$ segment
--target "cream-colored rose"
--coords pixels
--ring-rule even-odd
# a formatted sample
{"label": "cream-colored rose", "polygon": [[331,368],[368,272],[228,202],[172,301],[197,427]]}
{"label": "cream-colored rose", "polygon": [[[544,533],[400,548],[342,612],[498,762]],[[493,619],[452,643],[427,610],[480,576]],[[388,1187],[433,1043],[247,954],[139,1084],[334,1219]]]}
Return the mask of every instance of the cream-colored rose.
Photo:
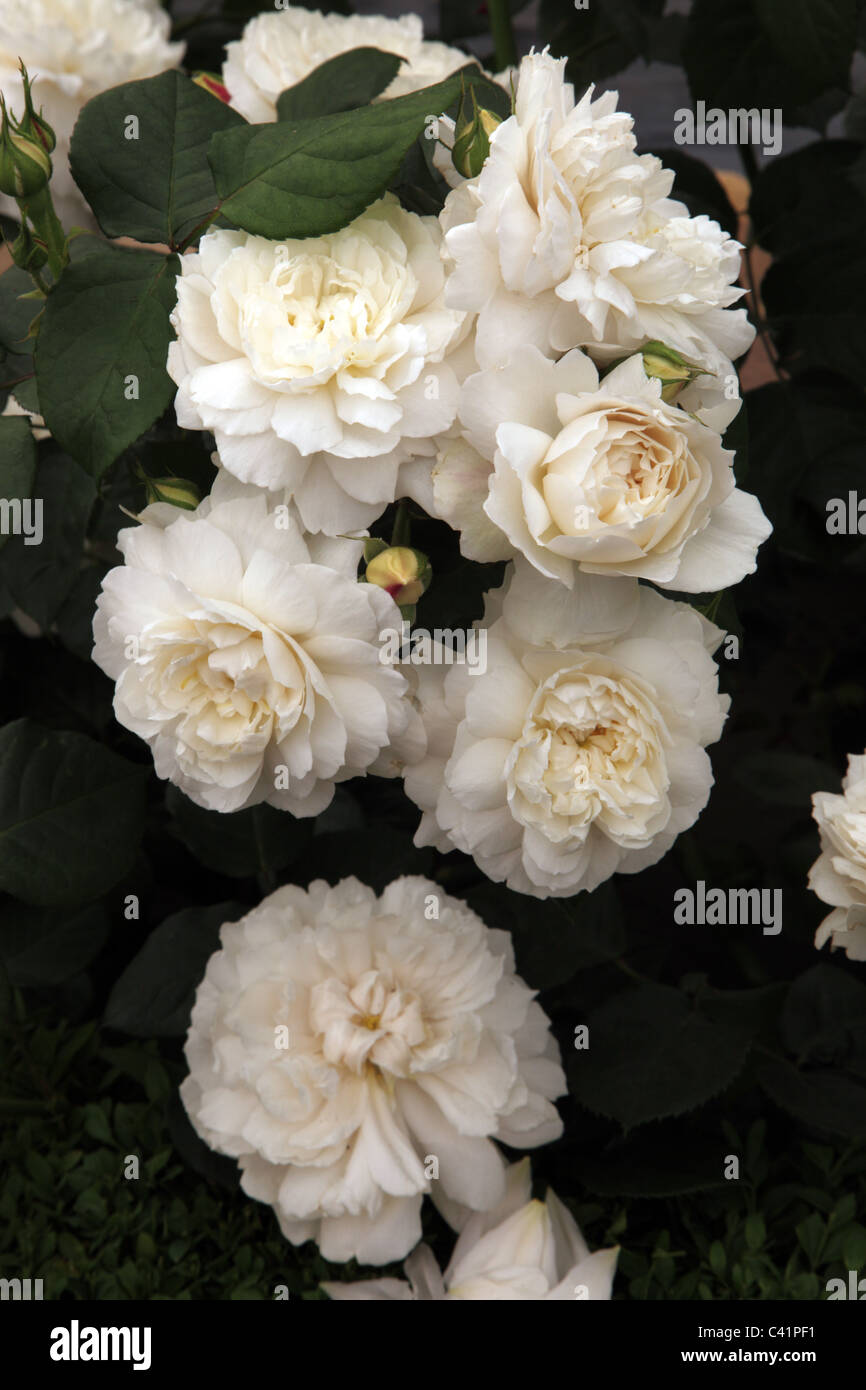
{"label": "cream-colored rose", "polygon": [[441,236],[436,220],[406,211],[388,194],[341,232],[322,237],[276,242],[235,231],[214,231],[202,238],[197,253],[182,257],[177,305],[171,318],[178,338],[169,348],[168,371],[178,386],[175,411],[182,427],[213,431],[221,464],[239,479],[270,489],[290,490],[306,529],[336,535],[370,525],[397,495],[399,469],[414,454],[434,454],[433,436],[451,427],[457,408],[458,380],[447,359],[465,331],[464,314],[444,308]]}
{"label": "cream-colored rose", "polygon": [[274,1207],[284,1234],[294,1244],[315,1238],[326,1258],[381,1264],[404,1257],[420,1237],[421,1200],[434,1186],[472,1210],[490,1210],[506,1196],[505,1171],[494,1138],[523,1149],[557,1138],[563,1127],[552,1102],[565,1086],[548,1020],[515,970],[509,933],[490,929],[463,904],[423,877],[403,877],[391,883],[380,897],[355,879],[280,888],[238,922],[221,928],[221,950],[212,956],[197,993],[185,1050],[190,1072],[180,1093],[195,1128],[212,1148],[238,1158],[245,1193]]}
{"label": "cream-colored rose", "polygon": [[[576,348],[555,363],[530,346],[516,349],[506,366],[479,372],[464,381],[459,416],[471,457],[445,440],[433,473],[434,502],[440,515],[465,532],[461,549],[470,558],[484,560],[519,551],[544,575],[573,588],[578,572],[631,575],[682,591],[710,593],[738,582],[755,568],[758,545],[772,532],[756,498],[735,488],[731,454],[722,447],[720,436],[687,410],[662,400],[660,381],[647,377],[640,353],[613,369],[601,382],[592,361]],[[491,554],[490,529],[479,524],[479,507],[501,534],[499,554]],[[474,487],[469,487],[467,474],[473,469],[478,476]]]}
{"label": "cream-colored rose", "polygon": [[448,1267],[443,1276],[428,1245],[420,1245],[405,1262],[406,1280],[390,1278],[349,1283],[327,1283],[322,1286],[334,1301],[525,1301],[609,1301],[618,1252],[617,1247],[590,1252],[570,1211],[550,1190],[544,1202],[531,1199],[530,1160],[524,1160],[508,1169],[506,1198],[491,1212],[464,1213],[456,1228],[461,1232]]}
{"label": "cream-colored rose", "polygon": [[[81,107],[97,94],[122,83],[156,75],[181,63],[185,45],[169,42],[171,19],[155,0],[0,0],[0,88],[11,111],[20,117],[24,108],[19,59],[24,61],[31,79],[34,102],[54,129],[58,142],[52,157],[54,171],[51,186],[57,211],[65,225],[96,227],[86,203],[73,180],[68,165],[69,141]],[[15,201],[0,197],[0,211],[17,215]]]}
{"label": "cream-colored rose", "polygon": [[393,19],[375,15],[352,15],[326,14],[298,6],[282,5],[276,13],[258,15],[247,24],[240,39],[227,45],[222,77],[234,107],[250,121],[258,123],[276,120],[276,101],[282,91],[296,84],[329,59],[360,47],[372,47],[404,58],[396,77],[383,94],[383,98],[394,98],[439,82],[471,60],[469,55],[443,44],[424,40],[421,18],[412,14]]}
{"label": "cream-colored rose", "polygon": [[866,961],[866,755],[850,755],[842,795],[820,792],[813,796],[813,816],[819,827],[822,852],[809,873],[809,885],[819,898],[834,909],[822,922],[816,934],[815,945],[820,948],[830,941],[831,949],[842,948],[850,959]]}
{"label": "cream-colored rose", "polygon": [[417,670],[419,703],[427,734],[427,755],[405,771],[405,790],[424,812],[415,842],[471,854],[485,874],[515,890],[539,897],[567,896],[596,887],[614,872],[636,872],[657,862],[704,808],[714,779],[705,746],[719,738],[729,702],[718,690],[718,672],[710,654],[723,635],[687,605],[675,603],[633,580],[581,575],[571,592],[518,561],[508,589],[488,595],[486,671],[474,676],[463,667],[431,666]]}
{"label": "cream-colored rose", "polygon": [[120,531],[118,543],[126,562],[106,575],[94,622],[94,660],[116,683],[114,710],[118,721],[150,744],[157,774],[177,785],[197,804],[226,813],[264,801],[302,817],[318,814],[332,799],[336,782],[397,762],[423,751],[423,736],[406,693],[405,677],[380,662],[379,631],[399,624],[399,610],[385,591],[355,580],[363,541],[303,535],[286,501],[222,475],[194,514],[160,502],[143,511],[138,527]]}
{"label": "cream-colored rose", "polygon": [[565,61],[543,52],[524,57],[519,70],[514,114],[492,133],[489,154],[481,173],[451,190],[441,215],[448,250],[455,263],[446,292],[447,303],[478,314],[477,351],[479,364],[486,368],[506,360],[516,343],[532,343],[548,356],[590,343],[594,354],[607,360],[660,339],[718,376],[732,372],[730,361],[746,350],[755,336],[744,311],[729,308],[738,299],[739,247],[709,217],[689,217],[685,206],[669,198],[674,176],[652,155],[636,155],[631,116],[617,110],[616,92],[594,98],[591,87],[576,104],[572,87],[564,81]]}

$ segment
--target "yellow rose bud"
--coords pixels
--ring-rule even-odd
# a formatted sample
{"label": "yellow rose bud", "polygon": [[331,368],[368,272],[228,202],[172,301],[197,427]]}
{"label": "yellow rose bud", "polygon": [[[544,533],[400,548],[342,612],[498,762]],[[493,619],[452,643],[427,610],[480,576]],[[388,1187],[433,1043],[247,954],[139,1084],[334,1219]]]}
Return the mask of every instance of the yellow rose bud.
{"label": "yellow rose bud", "polygon": [[432,576],[432,571],[426,556],[410,547],[387,547],[368,562],[365,575],[367,581],[385,589],[399,606],[414,605],[425,591]]}
{"label": "yellow rose bud", "polygon": [[662,381],[662,397],[667,403],[675,399],[682,387],[704,373],[704,369],[688,361],[677,352],[660,341],[653,341],[646,344],[642,350],[642,354],[646,375]]}
{"label": "yellow rose bud", "polygon": [[[474,85],[468,97],[464,89],[455,132],[455,137],[452,153],[452,161],[457,171],[467,177],[473,177],[480,173],[489,152],[491,136],[502,120],[487,108],[478,108]],[[468,104],[471,97],[471,110]]]}
{"label": "yellow rose bud", "polygon": [[197,487],[191,481],[173,476],[153,479],[144,476],[147,503],[163,502],[187,510],[195,510],[201,499]]}

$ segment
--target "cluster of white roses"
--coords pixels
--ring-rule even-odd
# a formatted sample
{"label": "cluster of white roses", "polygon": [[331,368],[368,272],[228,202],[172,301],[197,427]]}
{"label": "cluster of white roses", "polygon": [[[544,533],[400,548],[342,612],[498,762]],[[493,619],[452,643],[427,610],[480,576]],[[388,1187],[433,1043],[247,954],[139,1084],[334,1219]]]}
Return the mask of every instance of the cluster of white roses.
{"label": "cluster of white roses", "polygon": [[[481,173],[461,178],[449,156],[453,127],[442,117],[437,162],[452,186],[439,219],[407,211],[388,193],[339,233],[277,243],[239,231],[213,230],[181,262],[169,362],[180,425],[214,434],[218,472],[212,492],[193,513],[153,504],[119,538],[125,563],[106,577],[94,624],[96,662],[116,681],[116,717],[150,744],[157,772],[207,808],[229,812],[264,800],[304,817],[321,812],[341,780],[364,773],[399,774],[422,813],[417,842],[470,853],[487,876],[539,897],[570,895],[656,862],[702,811],[713,781],[706,746],[719,738],[727,708],[712,655],[723,634],[694,609],[647,586],[697,594],[726,587],[750,572],[770,528],[756,499],[738,490],[721,435],[740,406],[733,363],[754,336],[738,300],[739,247],[717,225],[669,198],[673,177],[653,156],[637,156],[631,122],[612,94],[575,100],[561,62],[542,52],[525,58],[515,78],[513,114],[496,126]],[[444,1276],[422,1246],[399,1279],[329,1289],[334,1298],[608,1298],[616,1251],[590,1252],[558,1199],[531,1202],[526,1165],[508,1170],[493,1140],[528,1148],[557,1137],[563,1079],[547,1019],[515,972],[510,940],[423,879],[397,879],[380,898],[353,879],[280,889],[238,923],[225,925],[193,1008],[183,1101],[206,1142],[239,1160],[245,1192],[272,1205],[289,1240],[316,1239],[327,1258],[382,1263],[405,1256],[419,1240],[421,1198],[429,1191],[461,1238]],[[403,496],[455,529],[468,559],[510,561],[504,586],[486,596],[487,671],[471,680],[466,667],[431,664],[407,677],[380,659],[383,630],[400,628],[400,609],[385,589],[356,582],[363,530]],[[233,104],[251,120],[274,120],[278,94],[334,54],[370,43],[405,58],[388,96],[422,87],[461,66],[464,54],[423,41],[418,20],[346,19],[286,8],[253,20],[228,53],[223,79]],[[651,351],[687,369],[673,384],[654,371]]]}
{"label": "cluster of white roses", "polygon": [[[149,508],[138,531],[121,534],[126,566],[107,578],[96,621],[96,660],[117,682],[117,717],[152,744],[157,770],[206,807],[230,811],[264,799],[304,816],[320,812],[340,779],[365,772],[406,772],[406,788],[424,812],[418,841],[470,852],[488,875],[537,896],[570,894],[655,862],[703,808],[713,779],[704,747],[718,738],[726,709],[710,653],[723,635],[690,609],[638,584],[702,593],[730,585],[754,568],[757,548],[770,529],[756,499],[738,490],[720,434],[740,405],[731,360],[753,337],[737,298],[738,245],[667,197],[673,178],[654,157],[637,155],[630,122],[610,95],[575,102],[561,62],[544,53],[525,58],[516,77],[513,115],[495,128],[480,175],[454,182],[439,219],[407,211],[388,193],[338,233],[279,243],[239,231],[213,230],[182,260],[169,361],[180,425],[214,433],[219,471],[215,492],[189,517]],[[377,633],[400,627],[396,604],[374,586],[353,584],[360,545],[349,539],[406,495],[455,528],[468,558],[513,560],[504,589],[487,596],[488,674],[471,683],[460,668],[421,670],[415,689],[377,659]],[[398,89],[454,68],[460,54],[423,43],[414,23],[327,17],[289,9],[255,19],[227,57],[225,85],[246,114],[272,119],[276,94],[326,57],[366,41],[406,53]],[[688,355],[688,369],[672,393],[642,349]]]}

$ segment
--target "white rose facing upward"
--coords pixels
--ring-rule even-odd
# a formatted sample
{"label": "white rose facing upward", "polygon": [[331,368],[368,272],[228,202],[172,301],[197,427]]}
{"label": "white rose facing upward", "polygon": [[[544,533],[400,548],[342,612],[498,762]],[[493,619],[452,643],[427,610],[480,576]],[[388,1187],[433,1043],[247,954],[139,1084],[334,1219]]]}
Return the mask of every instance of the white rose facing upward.
{"label": "white rose facing upward", "polygon": [[[69,140],[82,105],[98,94],[119,84],[156,75],[180,63],[185,45],[168,41],[172,21],[156,0],[35,0],[0,0],[0,88],[12,113],[23,115],[23,86],[19,69],[19,58],[28,67],[36,108],[41,107],[57,138],[51,187],[58,213],[65,224],[96,225],[68,167]],[[18,212],[13,199],[0,198],[0,210]]]}
{"label": "white rose facing upward", "polygon": [[850,755],[842,795],[820,792],[813,796],[813,816],[820,829],[821,854],[809,873],[809,885],[819,898],[834,909],[822,922],[816,934],[815,945],[821,949],[829,939],[832,949],[843,948],[850,959],[866,961],[866,755]]}
{"label": "white rose facing upward", "polygon": [[121,531],[118,542],[126,563],[106,575],[94,620],[94,660],[116,683],[114,706],[117,721],[150,743],[158,776],[171,780],[199,805],[226,813],[263,801],[303,817],[317,814],[333,799],[334,783],[371,769],[381,753],[406,736],[407,757],[415,734],[424,743],[401,674],[379,662],[379,630],[399,623],[399,610],[382,588],[355,582],[363,542],[303,536],[285,503],[222,474],[195,513],[181,512],[165,503],[146,508],[139,526]]}
{"label": "white rose facing upward", "polygon": [[278,243],[236,231],[214,231],[202,238],[197,253],[182,257],[177,304],[172,317],[178,340],[170,345],[167,367],[178,388],[175,411],[182,427],[213,430],[221,464],[244,482],[292,492],[305,528],[334,535],[369,525],[396,496],[399,465],[418,453],[434,453],[431,437],[451,426],[457,410],[458,382],[446,358],[468,326],[462,313],[444,308],[441,236],[436,219],[404,211],[389,194],[343,230],[332,235]]}
{"label": "white rose facing upward", "polygon": [[427,731],[427,755],[405,771],[405,790],[424,812],[415,843],[468,852],[488,877],[535,897],[566,896],[594,888],[616,871],[635,873],[657,862],[704,808],[714,779],[705,746],[719,738],[730,700],[718,692],[718,671],[710,654],[724,635],[695,611],[629,579],[581,576],[571,591],[544,578],[518,560],[509,588],[487,595],[487,665],[485,673],[468,678],[465,668],[421,667],[416,673],[422,717]]}
{"label": "white rose facing upward", "polygon": [[461,1212],[456,1220],[447,1209],[442,1212],[460,1234],[447,1269],[442,1273],[429,1246],[421,1244],[404,1263],[408,1281],[391,1278],[343,1283],[328,1282],[322,1286],[332,1299],[342,1301],[609,1301],[618,1252],[617,1247],[590,1252],[571,1213],[551,1190],[543,1202],[531,1200],[531,1178],[528,1158],[508,1169],[506,1197],[495,1209],[482,1213]]}
{"label": "white rose facing upward", "polygon": [[[631,575],[682,591],[711,592],[736,583],[755,569],[757,549],[772,530],[756,498],[735,488],[732,453],[723,449],[719,435],[686,410],[662,400],[660,382],[647,376],[639,353],[600,378],[589,358],[576,348],[555,363],[529,345],[516,350],[508,365],[471,375],[464,383],[459,411],[464,437],[475,454],[446,445],[434,470],[434,502],[450,524],[466,532],[461,549],[472,559],[488,559],[490,530],[479,524],[478,507],[502,534],[501,556],[520,551],[543,574],[573,588],[577,572]],[[479,475],[476,486],[469,486],[472,471]]]}
{"label": "white rose facing upward", "polygon": [[395,79],[382,95],[384,99],[400,96],[440,81],[471,60],[468,54],[440,43],[424,41],[421,19],[415,14],[393,19],[373,15],[355,16],[322,13],[297,6],[282,5],[277,13],[259,14],[246,25],[240,40],[227,44],[223,76],[233,106],[250,121],[259,123],[276,120],[276,100],[285,89],[295,85],[320,65],[338,55],[360,47],[372,47],[401,56],[404,60]]}
{"label": "white rose facing upward", "polygon": [[686,206],[669,198],[674,177],[653,155],[636,155],[631,116],[616,110],[617,94],[609,92],[594,100],[591,87],[576,105],[572,86],[564,81],[565,59],[554,59],[546,52],[525,57],[519,68],[514,114],[492,132],[488,157],[479,175],[451,189],[440,217],[455,267],[449,278],[445,302],[479,314],[476,353],[483,369],[506,359],[514,343],[532,343],[550,356],[588,342],[609,360],[650,340],[661,340],[715,373],[731,371],[730,360],[745,351],[755,337],[744,310],[729,309],[744,292],[734,284],[740,269],[739,246],[708,216],[690,217]]}
{"label": "white rose facing upward", "polygon": [[[381,897],[355,879],[280,888],[237,923],[222,927],[222,949],[211,957],[194,1005],[185,1052],[191,1072],[180,1091],[194,1127],[212,1148],[238,1158],[245,1193],[274,1207],[284,1234],[294,1244],[315,1238],[325,1258],[383,1264],[403,1257],[419,1239],[421,1201],[434,1182],[453,1200],[475,1210],[493,1208],[506,1196],[505,1170],[494,1137],[516,1147],[533,1147],[558,1137],[562,1127],[552,1100],[564,1092],[564,1079],[547,1019],[527,986],[516,976],[509,933],[488,929],[478,916],[426,879],[414,877],[391,882]],[[438,1159],[438,1179],[426,1175],[428,1155]],[[438,903],[438,919],[425,911],[431,899]]]}

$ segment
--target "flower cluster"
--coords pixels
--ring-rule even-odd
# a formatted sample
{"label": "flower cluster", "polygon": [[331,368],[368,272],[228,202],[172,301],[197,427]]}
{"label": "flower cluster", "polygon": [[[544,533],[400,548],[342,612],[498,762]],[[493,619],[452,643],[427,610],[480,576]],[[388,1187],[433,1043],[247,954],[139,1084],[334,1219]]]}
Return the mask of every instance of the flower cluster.
{"label": "flower cluster", "polygon": [[[470,855],[483,875],[534,898],[568,897],[655,864],[702,812],[714,780],[706,748],[720,737],[728,706],[712,655],[725,634],[676,595],[716,593],[749,575],[770,527],[756,498],[738,488],[723,434],[741,406],[733,364],[754,336],[738,298],[739,248],[715,223],[670,198],[674,176],[637,144],[615,94],[576,96],[547,51],[525,57],[513,79],[513,111],[502,120],[472,104],[471,129],[441,117],[435,163],[450,185],[439,214],[409,210],[388,190],[340,230],[279,241],[220,223],[180,258],[168,361],[178,425],[214,436],[216,480],[204,501],[176,479],[149,480],[150,503],[118,540],[124,563],[106,575],[94,623],[94,659],[115,683],[116,719],[150,744],[156,770],[204,808],[228,813],[263,802],[306,818],[327,808],[337,783],[363,774],[400,775],[421,816],[415,844]],[[380,897],[354,878],[278,888],[238,922],[225,924],[193,1006],[182,1097],[196,1130],[212,1148],[238,1159],[244,1192],[272,1206],[289,1241],[316,1240],[326,1258],[382,1264],[407,1256],[421,1237],[421,1204],[429,1192],[460,1236],[445,1274],[423,1245],[406,1262],[406,1280],[327,1285],[333,1299],[608,1299],[617,1251],[589,1251],[570,1213],[554,1194],[533,1202],[526,1163],[508,1169],[496,1142],[527,1149],[557,1138],[564,1079],[548,1019],[517,972],[510,938],[426,878],[396,878]],[[338,54],[373,45],[404,59],[385,100],[437,82],[467,61],[459,51],[424,41],[419,21],[337,17],[290,6],[252,20],[228,51],[221,79],[229,102],[251,122],[274,122],[280,93]],[[503,583],[485,595],[483,666],[435,659],[403,675],[382,647],[437,579],[411,539],[412,501],[471,562],[507,561]],[[838,907],[822,933],[858,932],[854,820],[817,801],[826,843],[813,882]],[[126,77],[176,61],[157,10],[140,6]],[[391,541],[367,532],[399,500]],[[88,0],[115,16],[132,0]]]}

